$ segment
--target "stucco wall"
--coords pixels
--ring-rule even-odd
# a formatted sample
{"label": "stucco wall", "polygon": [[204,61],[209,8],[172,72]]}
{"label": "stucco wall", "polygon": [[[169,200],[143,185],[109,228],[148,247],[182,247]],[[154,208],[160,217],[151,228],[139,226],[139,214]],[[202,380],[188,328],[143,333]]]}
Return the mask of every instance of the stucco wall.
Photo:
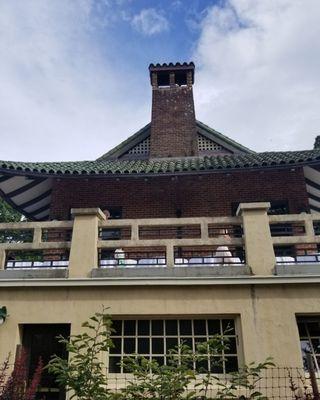
{"label": "stucco wall", "polygon": [[29,323],[71,323],[73,333],[79,331],[81,322],[97,311],[102,304],[110,307],[110,313],[117,317],[151,317],[156,316],[175,317],[182,316],[186,317],[217,316],[238,316],[239,345],[243,347],[241,359],[246,362],[263,360],[266,356],[273,356],[278,365],[301,366],[301,355],[295,314],[320,314],[319,286],[315,284],[304,285],[265,285],[181,287],[175,286],[114,287],[64,288],[1,288],[0,293],[0,304],[7,306],[10,316],[0,328],[0,356],[2,360],[10,350],[14,354],[16,345],[20,343],[19,325]]}

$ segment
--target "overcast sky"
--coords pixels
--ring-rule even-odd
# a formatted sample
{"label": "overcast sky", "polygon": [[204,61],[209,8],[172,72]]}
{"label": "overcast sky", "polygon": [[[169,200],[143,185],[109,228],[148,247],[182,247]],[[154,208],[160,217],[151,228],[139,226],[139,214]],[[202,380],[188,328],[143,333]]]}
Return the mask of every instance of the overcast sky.
{"label": "overcast sky", "polygon": [[147,69],[150,62],[194,61],[197,66],[194,86],[196,114],[198,119],[239,142],[257,151],[310,149],[320,128],[320,0],[47,0],[0,0],[0,160],[47,161],[95,159],[150,121],[151,103],[151,91]]}

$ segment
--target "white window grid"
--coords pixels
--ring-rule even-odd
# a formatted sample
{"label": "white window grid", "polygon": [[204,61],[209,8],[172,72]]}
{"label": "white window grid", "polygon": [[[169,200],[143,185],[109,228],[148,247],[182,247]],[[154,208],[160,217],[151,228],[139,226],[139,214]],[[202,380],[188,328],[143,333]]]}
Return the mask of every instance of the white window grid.
{"label": "white window grid", "polygon": [[126,153],[128,154],[139,154],[144,155],[149,154],[150,150],[150,137],[148,137],[142,141],[135,146]]}
{"label": "white window grid", "polygon": [[[316,369],[320,373],[320,315],[319,317],[313,318],[308,319],[298,318],[298,324],[300,336],[300,342],[303,360],[304,367],[306,370],[308,369],[306,357],[306,352],[310,352]],[[318,324],[318,330],[314,333],[314,327]],[[311,324],[313,325],[313,329],[311,328]]]}
{"label": "white window grid", "polygon": [[[238,347],[235,320],[231,319],[182,319],[167,320],[161,319],[142,320],[113,320],[114,326],[118,327],[116,332],[111,336],[115,347],[110,349],[109,356],[108,369],[110,373],[126,373],[120,363],[127,357],[136,354],[150,360],[155,360],[160,364],[167,364],[167,359],[168,351],[176,345],[183,343],[187,345],[195,352],[197,343],[208,341],[215,334],[224,335],[228,340],[229,350],[223,351],[218,358],[222,360],[221,366],[214,365],[212,372],[223,374],[237,370],[238,366]],[[212,362],[218,361],[209,359],[205,366],[201,361],[201,367],[211,371]],[[191,325],[191,329],[190,334],[183,333],[181,328],[183,324]],[[147,323],[148,334],[144,334],[139,330],[139,326]],[[170,334],[168,329],[171,323],[176,323],[176,333]],[[153,328],[156,323],[162,325],[162,333],[153,331]],[[197,327],[200,323],[205,328],[201,333]],[[197,371],[198,365],[194,362],[192,368]],[[131,332],[125,330],[131,323]],[[158,350],[152,347],[157,343]],[[162,343],[161,348],[159,352],[159,344]],[[211,329],[214,325],[215,329]]]}
{"label": "white window grid", "polygon": [[222,146],[209,139],[204,136],[200,134],[198,134],[198,150],[201,151],[209,151],[222,150]]}

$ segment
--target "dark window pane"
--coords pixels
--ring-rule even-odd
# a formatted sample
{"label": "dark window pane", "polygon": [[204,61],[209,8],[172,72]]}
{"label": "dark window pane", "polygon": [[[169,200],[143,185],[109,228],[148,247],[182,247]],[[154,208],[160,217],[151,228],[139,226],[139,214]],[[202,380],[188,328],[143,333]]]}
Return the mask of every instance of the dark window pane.
{"label": "dark window pane", "polygon": [[214,358],[209,361],[211,361],[210,364],[211,372],[219,374],[223,373],[223,363],[221,359],[222,358],[215,357]]}
{"label": "dark window pane", "polygon": [[115,332],[111,334],[114,336],[121,336],[122,334],[122,328],[121,330],[122,325],[122,321],[120,320],[113,320],[112,323],[112,327]]}
{"label": "dark window pane", "polygon": [[200,360],[197,360],[196,363],[196,371],[200,373],[204,373],[208,371],[208,359],[204,359]]}
{"label": "dark window pane", "polygon": [[166,335],[176,335],[178,334],[177,325],[177,320],[166,320]]}
{"label": "dark window pane", "polygon": [[124,353],[127,354],[131,354],[136,352],[135,345],[135,339],[133,338],[124,338]]}
{"label": "dark window pane", "polygon": [[194,334],[197,335],[206,335],[206,321],[204,320],[194,320]]}
{"label": "dark window pane", "polygon": [[168,353],[169,349],[173,349],[177,347],[178,345],[178,338],[167,338],[166,341],[166,350]]}
{"label": "dark window pane", "polygon": [[152,360],[158,363],[159,367],[160,366],[164,365],[164,357],[152,357]]}
{"label": "dark window pane", "polygon": [[226,357],[225,366],[226,373],[233,372],[237,371],[238,369],[238,362],[237,357]]}
{"label": "dark window pane", "polygon": [[127,366],[132,364],[127,362],[128,361],[128,357],[124,357],[123,360],[124,361],[123,364],[123,373],[132,373],[132,371],[130,367],[128,368]]}
{"label": "dark window pane", "polygon": [[305,336],[307,335],[306,326],[305,328],[305,323],[301,322],[299,323],[298,324],[299,333],[300,337]]}
{"label": "dark window pane", "polygon": [[135,320],[125,320],[124,323],[124,336],[135,335]]}
{"label": "dark window pane", "polygon": [[193,370],[195,369],[195,363],[191,360],[188,358],[183,359],[183,358],[182,356],[181,360],[188,369]]}
{"label": "dark window pane", "polygon": [[[195,337],[194,340],[195,344],[195,348],[194,351],[197,351],[197,345],[203,343],[207,341],[208,340],[204,337]],[[206,350],[206,354],[208,351],[209,350]],[[200,352],[203,354],[203,351]],[[206,347],[207,349],[207,346]]]}
{"label": "dark window pane", "polygon": [[162,338],[152,338],[152,354],[163,354],[164,352],[164,339]]}
{"label": "dark window pane", "polygon": [[189,338],[183,337],[181,338],[180,339],[180,343],[187,346],[192,350],[192,338]]}
{"label": "dark window pane", "polygon": [[181,320],[179,321],[180,327],[180,335],[191,335],[192,333],[192,327],[191,320]]}
{"label": "dark window pane", "polygon": [[114,347],[112,348],[110,348],[110,354],[121,354],[121,338],[114,338],[113,341]]}
{"label": "dark window pane", "polygon": [[208,327],[209,335],[221,334],[220,325],[220,320],[208,320]]}
{"label": "dark window pane", "polygon": [[146,320],[139,320],[138,323],[138,335],[147,335],[147,337],[150,333],[150,321]]}
{"label": "dark window pane", "polygon": [[138,338],[138,354],[149,354],[150,352],[150,339],[148,338]]}
{"label": "dark window pane", "polygon": [[109,357],[109,372],[114,373],[119,373],[121,372],[120,365],[119,365],[121,361],[121,357]]}
{"label": "dark window pane", "polygon": [[308,321],[307,326],[310,336],[320,336],[320,321],[318,322],[309,322]]}
{"label": "dark window pane", "polygon": [[163,321],[161,320],[152,320],[152,335],[163,335]]}
{"label": "dark window pane", "polygon": [[230,319],[223,319],[222,322],[222,329],[224,334],[231,335],[235,334],[235,329],[234,320]]}
{"label": "dark window pane", "polygon": [[225,351],[226,354],[237,354],[236,338],[228,338],[228,339],[225,344],[226,344],[227,348]]}
{"label": "dark window pane", "polygon": [[318,354],[320,354],[320,338],[316,339],[313,339],[311,340],[314,352]]}

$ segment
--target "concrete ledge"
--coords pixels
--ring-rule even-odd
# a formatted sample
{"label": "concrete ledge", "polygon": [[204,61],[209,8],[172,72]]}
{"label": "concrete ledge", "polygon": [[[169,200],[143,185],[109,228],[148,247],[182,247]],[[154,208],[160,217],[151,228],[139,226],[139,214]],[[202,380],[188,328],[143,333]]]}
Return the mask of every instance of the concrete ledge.
{"label": "concrete ledge", "polygon": [[320,275],[320,264],[314,263],[316,264],[306,264],[284,265],[276,265],[274,269],[275,276],[276,275],[280,276],[293,275]]}
{"label": "concrete ledge", "polygon": [[262,210],[267,212],[269,209],[271,205],[270,202],[256,202],[254,203],[240,203],[237,209],[236,214],[237,216],[242,215],[244,211],[257,211]]}
{"label": "concrete ledge", "polygon": [[28,269],[22,270],[0,270],[0,280],[3,279],[37,279],[41,278],[45,279],[50,278],[68,278],[68,268],[52,269],[46,268],[48,269],[34,269],[26,270]]}
{"label": "concrete ledge", "polygon": [[106,220],[106,216],[105,215],[100,208],[72,208],[71,210],[71,214],[73,217],[80,216],[97,216],[101,221],[105,221]]}
{"label": "concrete ledge", "polygon": [[157,277],[175,277],[179,278],[184,277],[200,277],[202,278],[216,276],[234,276],[252,275],[249,266],[238,265],[240,266],[222,266],[210,267],[202,266],[176,267],[172,268],[166,267],[142,267],[126,268],[122,267],[110,268],[96,268],[92,270],[91,275],[92,278],[117,277],[148,277],[152,278]]}

